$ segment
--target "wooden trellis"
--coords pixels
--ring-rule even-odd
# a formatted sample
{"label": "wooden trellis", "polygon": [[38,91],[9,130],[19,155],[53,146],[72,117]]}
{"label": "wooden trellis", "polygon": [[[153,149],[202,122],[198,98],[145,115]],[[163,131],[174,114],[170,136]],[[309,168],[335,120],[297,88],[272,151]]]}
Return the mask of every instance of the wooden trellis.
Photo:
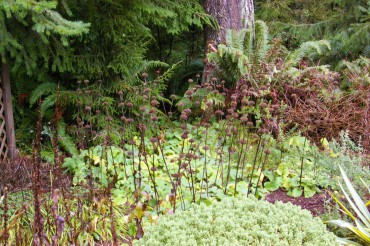
{"label": "wooden trellis", "polygon": [[7,158],[8,154],[7,136],[6,134],[5,125],[6,123],[4,115],[4,111],[3,96],[2,90],[0,88],[0,145],[0,159],[3,160]]}

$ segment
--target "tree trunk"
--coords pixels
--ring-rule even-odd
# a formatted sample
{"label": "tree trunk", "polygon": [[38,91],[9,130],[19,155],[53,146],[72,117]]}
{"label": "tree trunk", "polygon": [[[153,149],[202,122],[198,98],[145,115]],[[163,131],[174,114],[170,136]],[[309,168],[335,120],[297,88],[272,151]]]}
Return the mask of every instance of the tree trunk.
{"label": "tree trunk", "polygon": [[[226,31],[229,29],[238,30],[251,27],[254,25],[254,9],[253,0],[204,0],[204,7],[207,13],[214,17],[217,21],[219,25],[220,30],[215,30],[210,27],[205,27],[205,48],[204,52],[206,58],[207,53],[215,50],[220,43],[224,43],[226,38]],[[208,63],[207,59],[205,59],[204,64],[203,82],[209,82],[211,74],[213,69],[212,64]]]}
{"label": "tree trunk", "polygon": [[206,12],[215,18],[219,24],[220,30],[215,30],[210,28],[206,28],[205,34],[206,36],[205,40],[208,48],[208,44],[213,44],[216,48],[219,43],[225,42],[226,30],[229,29],[239,30],[243,28],[247,28],[253,26],[254,22],[254,9],[253,0],[205,0],[204,5]]}
{"label": "tree trunk", "polygon": [[1,86],[3,98],[4,111],[5,115],[4,114],[5,121],[6,137],[8,148],[8,155],[10,158],[14,158],[16,153],[15,134],[14,122],[13,113],[12,102],[10,82],[9,67],[8,63],[3,63],[1,60],[2,59],[0,56],[1,65]]}

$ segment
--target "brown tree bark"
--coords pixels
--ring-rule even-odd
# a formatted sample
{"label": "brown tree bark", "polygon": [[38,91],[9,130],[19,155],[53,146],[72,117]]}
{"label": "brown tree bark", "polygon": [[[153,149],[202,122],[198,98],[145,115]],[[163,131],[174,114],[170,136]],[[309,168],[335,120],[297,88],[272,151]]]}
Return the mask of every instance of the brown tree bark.
{"label": "brown tree bark", "polygon": [[211,43],[216,47],[220,43],[225,42],[226,30],[229,29],[239,30],[243,28],[247,28],[253,26],[254,22],[254,9],[253,0],[204,0],[204,7],[206,12],[215,18],[219,24],[220,30],[215,30],[208,27],[205,32],[207,45]]}
{"label": "brown tree bark", "polygon": [[6,134],[6,138],[8,147],[8,155],[10,158],[14,158],[16,153],[15,133],[13,113],[12,100],[11,93],[10,80],[9,69],[9,65],[6,63],[1,62],[1,58],[0,56],[1,68],[1,86],[3,97],[4,113]]}
{"label": "brown tree bark", "polygon": [[[215,51],[219,43],[224,43],[226,38],[226,31],[229,29],[238,30],[251,27],[254,25],[254,9],[253,0],[204,0],[204,7],[207,13],[214,17],[217,21],[219,25],[219,30],[216,30],[210,27],[206,27],[205,32],[205,51],[205,57],[208,52]],[[208,63],[207,59],[205,59],[204,68],[203,81],[207,82],[210,80],[210,76],[212,72],[212,65]]]}

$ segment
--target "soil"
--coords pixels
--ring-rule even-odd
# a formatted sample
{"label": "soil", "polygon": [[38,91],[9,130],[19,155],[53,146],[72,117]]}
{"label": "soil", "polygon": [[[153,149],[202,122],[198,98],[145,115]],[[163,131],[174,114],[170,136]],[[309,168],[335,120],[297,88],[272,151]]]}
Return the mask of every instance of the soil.
{"label": "soil", "polygon": [[[13,160],[8,160],[0,162],[0,195],[4,190],[1,188],[7,187],[8,192],[16,192],[21,191],[32,190],[33,186],[33,161],[31,157],[26,156],[24,157],[19,157]],[[50,179],[53,167],[47,163],[42,163],[39,170],[40,178],[40,186],[42,192],[47,192],[51,190],[51,183]],[[59,177],[58,188],[62,187],[68,190],[71,185],[73,176],[62,171],[58,171],[58,179]]]}
{"label": "soil", "polygon": [[286,203],[290,202],[295,205],[299,206],[303,209],[307,209],[311,212],[313,216],[318,216],[326,212],[326,206],[331,199],[331,196],[328,190],[323,190],[320,194],[316,194],[310,198],[300,197],[295,198],[287,195],[286,191],[280,189],[275,191],[274,191],[269,194],[266,196],[266,200],[271,203],[275,203],[276,201],[280,201],[284,203]]}

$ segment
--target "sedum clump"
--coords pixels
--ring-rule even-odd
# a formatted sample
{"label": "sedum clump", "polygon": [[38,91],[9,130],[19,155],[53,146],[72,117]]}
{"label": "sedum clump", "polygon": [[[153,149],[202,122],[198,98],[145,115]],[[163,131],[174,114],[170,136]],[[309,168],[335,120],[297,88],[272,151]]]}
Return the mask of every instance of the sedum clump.
{"label": "sedum clump", "polygon": [[310,245],[314,246],[323,245],[336,245],[336,239],[334,234],[326,230],[326,227],[319,218],[315,218],[306,210],[302,210],[298,207],[291,204],[285,204],[281,203],[271,204],[267,202],[249,198],[227,198],[220,202],[216,202],[209,206],[203,204],[199,205],[193,205],[190,209],[161,217],[156,224],[152,224],[146,227],[144,237],[140,240],[134,242],[134,245],[149,245],[147,246],[164,245]]}

